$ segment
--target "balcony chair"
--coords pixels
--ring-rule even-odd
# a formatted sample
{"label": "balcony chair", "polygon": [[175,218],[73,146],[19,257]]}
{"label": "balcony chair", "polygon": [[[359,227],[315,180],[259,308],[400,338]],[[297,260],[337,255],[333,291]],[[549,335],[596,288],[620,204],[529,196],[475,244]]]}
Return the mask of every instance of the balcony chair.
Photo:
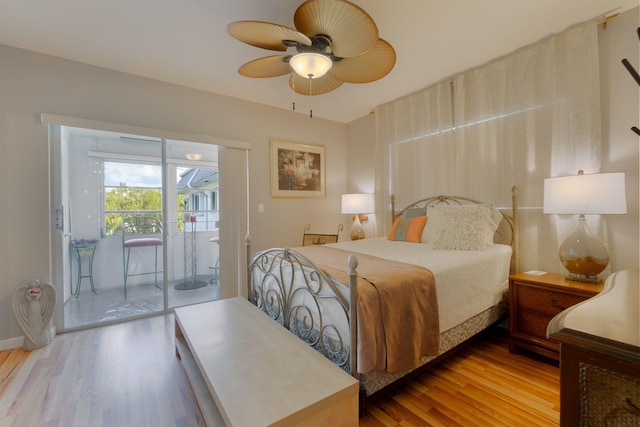
{"label": "balcony chair", "polygon": [[[164,289],[158,283],[158,248],[164,244],[162,238],[148,236],[154,234],[158,234],[162,237],[162,224],[160,220],[154,217],[142,216],[132,216],[123,218],[122,226],[123,259],[124,281],[124,297],[127,298],[127,281],[129,276],[155,274],[155,280],[154,285],[160,289]],[[128,274],[129,266],[130,252],[132,248],[143,248],[152,246],[155,250],[155,264],[154,271],[132,274]],[[141,236],[143,237],[127,237],[132,235]]]}

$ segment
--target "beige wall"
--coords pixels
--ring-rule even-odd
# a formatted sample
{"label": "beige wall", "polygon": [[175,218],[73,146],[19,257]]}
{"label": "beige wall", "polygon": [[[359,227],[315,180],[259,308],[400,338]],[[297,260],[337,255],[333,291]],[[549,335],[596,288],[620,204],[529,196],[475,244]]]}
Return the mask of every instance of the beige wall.
{"label": "beige wall", "polygon": [[[306,114],[272,108],[240,100],[137,77],[0,45],[0,199],[2,203],[0,222],[3,226],[3,237],[0,241],[0,341],[22,336],[11,309],[11,298],[15,289],[35,279],[50,281],[47,128],[38,122],[39,114],[43,112],[117,123],[246,141],[252,144],[250,155],[250,198],[252,249],[258,250],[273,246],[292,246],[300,244],[305,223],[310,222],[316,231],[334,230],[344,218],[340,213],[340,196],[345,190],[347,125],[315,118],[311,119]],[[269,138],[327,146],[327,198],[314,200],[296,199],[271,199],[269,183]],[[264,214],[258,214],[257,203],[264,203]]]}
{"label": "beige wall", "polygon": [[640,91],[638,85],[620,62],[625,57],[640,72],[640,44],[636,31],[640,23],[640,8],[636,8],[622,14],[619,18],[610,22],[604,30],[601,25],[599,34],[601,65],[601,93],[603,142],[601,171],[606,172],[626,172],[628,215],[609,215],[606,219],[610,233],[610,262],[612,271],[638,266],[640,258],[639,219],[639,158],[640,138],[630,130],[631,126],[640,127]]}
{"label": "beige wall", "polygon": [[[374,164],[376,137],[375,118],[373,113],[347,124],[347,137],[348,141],[346,149],[347,157],[347,185],[346,192],[351,193],[374,193],[375,188],[374,177],[375,175]],[[375,215],[372,214],[368,215],[369,220],[362,223],[366,237],[377,235],[377,224],[386,219],[378,218]],[[351,225],[351,220],[347,217],[347,225],[345,238],[348,236]]]}

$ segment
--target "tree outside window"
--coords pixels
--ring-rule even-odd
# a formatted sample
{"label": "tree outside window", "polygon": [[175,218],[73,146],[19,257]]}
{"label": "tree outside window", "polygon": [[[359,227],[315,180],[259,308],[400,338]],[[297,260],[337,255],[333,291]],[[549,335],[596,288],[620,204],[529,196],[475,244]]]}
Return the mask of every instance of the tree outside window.
{"label": "tree outside window", "polygon": [[122,217],[129,215],[143,215],[162,219],[162,188],[161,181],[162,171],[160,165],[139,163],[104,161],[104,232],[104,236],[117,235],[121,233]]}

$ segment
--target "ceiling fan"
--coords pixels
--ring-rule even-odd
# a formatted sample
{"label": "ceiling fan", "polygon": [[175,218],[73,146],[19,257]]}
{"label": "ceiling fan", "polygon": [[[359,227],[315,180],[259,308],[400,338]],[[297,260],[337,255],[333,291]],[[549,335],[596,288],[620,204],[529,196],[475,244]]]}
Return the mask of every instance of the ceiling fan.
{"label": "ceiling fan", "polygon": [[278,51],[285,51],[289,48],[295,48],[296,53],[288,53],[263,57],[248,62],[240,67],[238,71],[243,76],[257,78],[273,77],[290,74],[289,85],[297,93],[304,95],[320,95],[336,89],[344,83],[368,83],[380,79],[389,73],[395,65],[396,57],[395,51],[389,43],[378,37],[378,30],[374,21],[363,9],[345,0],[308,0],[299,6],[294,15],[295,29],[273,23],[258,21],[237,21],[228,25],[227,30],[230,35],[240,41],[256,47]]}

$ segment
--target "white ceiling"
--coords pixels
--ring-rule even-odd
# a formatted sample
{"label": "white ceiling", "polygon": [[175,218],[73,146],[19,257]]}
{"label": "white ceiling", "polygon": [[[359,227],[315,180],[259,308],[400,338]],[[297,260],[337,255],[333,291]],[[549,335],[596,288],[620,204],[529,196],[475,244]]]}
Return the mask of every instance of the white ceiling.
{"label": "white ceiling", "polygon": [[[227,34],[225,25],[236,20],[260,20],[293,27],[293,15],[301,0],[7,0],[0,0],[0,43],[115,70],[287,109],[291,109],[292,93],[288,85],[288,76],[260,79],[242,77],[236,72],[239,66],[250,60],[277,53],[243,44]],[[456,73],[481,64],[564,29],[572,24],[630,9],[639,5],[637,0],[352,0],[370,14],[377,24],[381,36],[395,47],[398,61],[389,75],[376,82],[365,84],[345,84],[333,92],[311,97],[295,95],[296,110],[307,115],[312,108],[314,116],[345,123],[366,115],[377,106],[418,90]]]}

